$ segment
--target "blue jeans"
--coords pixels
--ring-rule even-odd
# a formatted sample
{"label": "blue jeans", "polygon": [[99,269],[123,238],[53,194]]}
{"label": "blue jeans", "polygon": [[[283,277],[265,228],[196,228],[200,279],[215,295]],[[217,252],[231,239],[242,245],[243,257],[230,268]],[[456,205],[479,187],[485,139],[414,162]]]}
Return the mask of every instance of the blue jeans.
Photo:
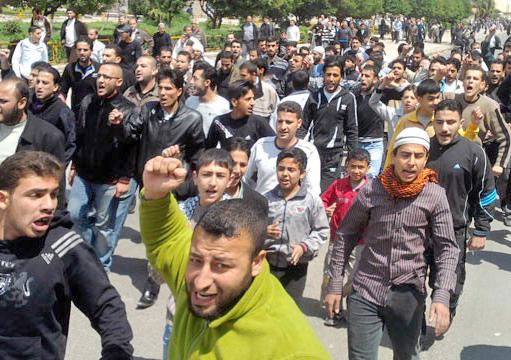
{"label": "blue jeans", "polygon": [[[128,192],[123,195],[119,198],[119,203],[117,208],[115,224],[115,233],[117,241],[120,237],[125,222],[128,215],[129,209],[137,190],[138,186],[138,182],[134,179],[130,179],[129,188]],[[114,250],[117,244],[116,241],[114,248]]]}
{"label": "blue jeans", "polygon": [[368,175],[373,178],[377,177],[379,175],[382,163],[384,147],[383,139],[376,139],[370,142],[359,142],[359,147],[366,150],[369,152],[371,161],[369,170]]}
{"label": "blue jeans", "polygon": [[84,179],[77,175],[74,180],[69,199],[68,210],[77,230],[87,243],[93,247],[104,268],[108,271],[111,265],[111,255],[117,241],[115,231],[116,212],[119,201],[115,198],[116,186],[109,184],[98,184],[92,183]]}
{"label": "blue jeans", "polygon": [[425,296],[410,286],[405,285],[389,290],[385,306],[379,306],[365,299],[354,291],[348,296],[348,343],[350,360],[378,360],[378,350],[383,334],[384,327],[386,327],[391,341],[395,359],[402,360],[419,360],[419,337],[421,332],[423,315],[425,308]]}
{"label": "blue jeans", "polygon": [[162,359],[165,360],[169,359],[168,358],[169,341],[172,333],[173,327],[171,324],[166,324],[163,337],[163,355]]}

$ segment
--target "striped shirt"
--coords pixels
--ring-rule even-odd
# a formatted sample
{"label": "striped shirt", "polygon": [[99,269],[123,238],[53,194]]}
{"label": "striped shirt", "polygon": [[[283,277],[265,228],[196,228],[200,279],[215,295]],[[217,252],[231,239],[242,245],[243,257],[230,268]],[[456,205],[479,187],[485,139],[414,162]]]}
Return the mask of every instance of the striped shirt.
{"label": "striped shirt", "polygon": [[421,293],[426,294],[425,282],[427,266],[423,255],[430,238],[434,250],[436,267],[440,270],[434,284],[433,302],[449,305],[450,294],[454,291],[456,280],[455,272],[459,251],[453,230],[452,218],[445,192],[439,185],[428,183],[417,197],[404,199],[391,199],[379,180],[374,180],[361,189],[353,204],[341,224],[337,232],[329,268],[330,279],[328,290],[330,294],[341,294],[345,264],[362,233],[366,245],[353,283],[353,289],[367,300],[381,306],[385,305],[388,292],[393,285],[413,285]]}

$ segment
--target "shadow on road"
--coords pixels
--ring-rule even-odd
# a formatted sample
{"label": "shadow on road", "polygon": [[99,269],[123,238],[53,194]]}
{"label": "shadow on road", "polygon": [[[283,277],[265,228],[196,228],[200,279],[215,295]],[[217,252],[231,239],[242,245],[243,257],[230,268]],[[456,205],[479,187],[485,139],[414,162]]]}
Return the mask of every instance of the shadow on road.
{"label": "shadow on road", "polygon": [[316,299],[305,297],[303,297],[300,301],[302,305],[301,306],[302,311],[306,316],[322,318],[324,317],[323,310],[320,301]]}
{"label": "shadow on road", "polygon": [[139,231],[127,226],[125,226],[122,231],[121,234],[120,239],[128,239],[134,243],[137,244],[141,244],[142,242],[141,237]]}
{"label": "shadow on road", "polygon": [[483,345],[474,345],[472,346],[468,346],[463,348],[460,355],[460,360],[478,360],[482,359],[501,360],[507,360],[511,359],[511,347],[505,346]]}
{"label": "shadow on road", "polygon": [[141,293],[144,287],[147,276],[147,260],[143,259],[135,258],[129,258],[118,255],[113,255],[113,265],[111,270],[112,272],[120,275],[129,276],[134,287],[138,289]]}
{"label": "shadow on road", "polygon": [[475,265],[481,264],[483,261],[494,264],[494,265],[498,266],[499,270],[502,270],[511,272],[511,255],[503,253],[491,251],[481,251],[479,252],[467,252],[466,262]]}
{"label": "shadow on road", "polygon": [[511,247],[511,236],[508,240],[507,236],[511,234],[510,230],[492,230],[489,236],[489,240],[490,240],[505,246]]}

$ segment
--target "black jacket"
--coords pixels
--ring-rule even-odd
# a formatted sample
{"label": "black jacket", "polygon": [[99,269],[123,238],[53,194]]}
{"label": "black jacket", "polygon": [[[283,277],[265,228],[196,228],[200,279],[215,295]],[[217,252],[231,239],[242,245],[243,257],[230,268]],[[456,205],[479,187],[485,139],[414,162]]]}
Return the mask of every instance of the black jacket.
{"label": "black jacket", "polygon": [[86,69],[82,69],[77,62],[67,64],[62,75],[61,82],[61,91],[66,98],[70,88],[72,89],[71,104],[71,108],[76,118],[77,118],[81,101],[88,95],[96,93],[96,85],[97,73],[99,69],[99,64],[92,60],[91,65]]}
{"label": "black jacket", "polygon": [[[179,145],[182,154],[182,159],[187,167],[194,169],[197,167],[199,157],[203,150],[205,145],[205,139],[203,131],[202,118],[201,114],[187,107],[181,103],[176,113],[168,120],[164,120],[164,111],[158,101],[153,101],[143,105],[139,119],[135,122],[129,123],[129,133],[135,139],[140,137],[136,166],[135,177],[141,184],[143,171],[146,162],[150,159],[161,154],[164,149],[173,145]],[[185,199],[196,194],[196,190],[191,177],[191,171],[189,171],[185,183],[176,190],[175,194],[178,199]]]}
{"label": "black jacket", "polygon": [[486,236],[490,231],[490,224],[493,219],[495,203],[497,196],[494,179],[491,170],[491,165],[483,149],[475,143],[458,135],[448,146],[441,146],[435,137],[432,138],[427,167],[437,172],[440,185],[445,188],[453,219],[454,229],[456,230],[468,227],[474,217],[475,230],[473,234],[477,236]]}
{"label": "black jacket", "polygon": [[123,75],[123,82],[121,86],[120,91],[122,93],[124,93],[127,89],[136,84],[136,78],[134,72],[134,70],[132,66],[130,66],[124,62],[121,62],[120,65],[122,69]]}
{"label": "black jacket", "polygon": [[[87,37],[88,33],[87,26],[82,22],[75,18],[75,22],[74,26],[77,40],[81,37]],[[62,26],[60,32],[60,36],[61,40],[65,40],[66,34],[66,27],[70,19],[66,19],[62,24]]]}
{"label": "black jacket", "polygon": [[172,42],[171,37],[168,33],[164,33],[156,32],[153,36],[154,43],[153,52],[153,56],[156,56],[155,57],[160,55],[160,49],[163,47],[167,47],[172,48]]}
{"label": "black jacket", "polygon": [[[76,129],[76,150],[72,160],[79,176],[93,183],[104,184],[111,184],[120,181],[126,182],[133,176],[136,153],[137,139],[130,137],[125,128],[128,123],[137,123],[139,115],[134,104],[119,94],[109,99],[102,99],[95,94],[91,94],[84,98],[81,104]],[[114,108],[119,110],[124,114],[123,123],[116,126],[108,126],[108,115]]]}
{"label": "black jacket", "polygon": [[221,147],[222,148],[226,148],[227,140],[232,137],[240,137],[246,139],[251,148],[259,138],[270,136],[274,136],[275,133],[269,124],[267,119],[253,114],[244,118],[235,120],[231,116],[231,112],[216,117],[211,125],[206,141],[206,148],[215,148],[219,142]]}
{"label": "black jacket", "polygon": [[28,112],[28,116],[27,123],[22,133],[17,146],[16,152],[24,150],[41,151],[49,153],[57,157],[60,161],[65,162],[66,157],[65,152],[65,146],[66,142],[64,136],[61,131],[51,124],[39,118]]}
{"label": "black jacket", "polygon": [[142,54],[142,47],[139,41],[135,39],[131,43],[127,43],[121,40],[118,45],[121,48],[123,61],[129,66],[134,67],[137,60]]}
{"label": "black jacket", "polygon": [[359,139],[364,138],[384,138],[384,120],[373,110],[369,104],[369,100],[372,94],[367,95],[363,95],[359,87],[353,91],[356,98],[357,108],[358,135]]}
{"label": "black jacket", "polygon": [[118,293],[110,283],[93,249],[76,233],[70,230],[73,224],[68,218],[54,219],[47,234],[40,238],[24,238],[0,241],[0,341],[0,360],[23,360],[28,359],[51,360],[64,360],[65,350],[69,326],[71,303],[75,304],[89,319],[93,328],[101,335],[102,351],[102,359],[118,360],[132,359],[133,348],[130,344],[132,333],[126,314],[125,307]]}
{"label": "black jacket", "polygon": [[29,111],[33,114],[41,119],[46,121],[53,125],[62,132],[65,138],[65,158],[66,162],[70,161],[76,146],[75,142],[76,138],[75,129],[75,118],[73,113],[67,105],[56,95],[52,96],[44,102],[38,101],[34,93],[29,106]]}
{"label": "black jacket", "polygon": [[[320,153],[327,149],[331,149],[340,150],[346,145],[349,151],[356,147],[358,140],[357,106],[355,97],[350,91],[342,90],[332,98],[329,103],[322,88],[312,93],[304,107],[303,116],[303,122],[297,133],[300,138],[304,138],[310,131],[310,139],[315,145]],[[346,137],[346,144],[343,138]]]}

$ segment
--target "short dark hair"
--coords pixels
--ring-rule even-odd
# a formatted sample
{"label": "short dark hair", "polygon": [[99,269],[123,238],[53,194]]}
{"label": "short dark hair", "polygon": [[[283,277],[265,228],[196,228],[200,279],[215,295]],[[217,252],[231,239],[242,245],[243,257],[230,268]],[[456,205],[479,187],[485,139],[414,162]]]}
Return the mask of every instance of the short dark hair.
{"label": "short dark hair", "polygon": [[459,71],[461,67],[461,63],[458,59],[454,58],[450,58],[447,62],[448,65],[453,65],[456,69],[459,73]]}
{"label": "short dark hair", "polygon": [[61,178],[64,170],[63,164],[54,156],[46,152],[36,151],[22,150],[6,158],[0,165],[0,190],[11,192],[17,187],[20,180],[29,175],[35,175],[41,177],[52,177],[58,180]]}
{"label": "short dark hair", "polygon": [[243,138],[239,137],[232,137],[226,140],[225,148],[229,153],[233,151],[241,151],[246,153],[247,157],[250,157],[251,151],[250,145],[248,141]]}
{"label": "short dark hair", "polygon": [[495,60],[493,60],[490,64],[489,68],[491,68],[492,65],[503,65],[501,66],[505,67],[505,65],[504,61],[497,59]]}
{"label": "short dark hair", "polygon": [[168,46],[162,46],[159,50],[159,54],[157,55],[160,55],[163,51],[172,53],[172,49]]}
{"label": "short dark hair", "polygon": [[115,44],[110,43],[105,46],[105,49],[110,49],[114,50],[116,56],[118,56],[122,58],[122,49],[116,44]]}
{"label": "short dark hair", "polygon": [[327,68],[332,67],[337,67],[340,69],[341,73],[343,72],[344,68],[342,64],[342,60],[340,57],[334,56],[332,57],[327,57],[324,63],[324,70],[326,73]]}
{"label": "short dark hair", "polygon": [[194,233],[199,227],[206,232],[218,237],[223,236],[229,238],[239,236],[242,230],[250,234],[252,246],[252,258],[258,255],[260,251],[264,249],[264,244],[267,237],[268,214],[263,209],[253,202],[249,202],[243,199],[232,199],[218,202],[212,205],[203,215],[198,221]]}
{"label": "short dark hair", "polygon": [[464,68],[465,70],[465,77],[469,70],[470,71],[478,71],[482,74],[481,75],[483,79],[485,75],[485,72],[480,65],[473,64],[469,64]]}
{"label": "short dark hair", "polygon": [[184,80],[183,75],[178,72],[178,71],[166,67],[160,69],[156,77],[158,85],[162,80],[167,79],[169,79],[172,83],[178,89],[182,89],[184,84]]}
{"label": "short dark hair", "polygon": [[307,163],[307,157],[305,153],[302,149],[295,147],[292,148],[283,150],[279,153],[279,154],[277,158],[277,166],[283,159],[290,158],[294,159],[298,164],[299,166],[300,172],[303,173],[306,171]]}
{"label": "short dark hair", "polygon": [[368,64],[362,67],[361,72],[362,73],[364,71],[369,71],[373,72],[374,75],[377,79],[380,70],[377,66]]}
{"label": "short dark hair", "polygon": [[447,60],[442,56],[437,56],[439,57],[434,57],[430,62],[430,68],[433,63],[438,63],[445,66],[446,64],[447,66]]}
{"label": "short dark hair", "polygon": [[293,101],[285,101],[281,103],[280,103],[277,108],[277,113],[282,112],[286,112],[295,114],[297,117],[297,119],[301,119],[302,115],[302,108],[297,102]]}
{"label": "short dark hair", "polygon": [[422,57],[426,57],[425,52],[424,54],[424,49],[419,47],[415,47],[413,50],[412,54],[419,54],[420,52],[421,56]]}
{"label": "short dark hair", "polygon": [[417,88],[417,95],[418,97],[422,97],[426,95],[427,94],[436,94],[441,92],[441,90],[440,86],[435,80],[431,79],[426,79],[419,84]]}
{"label": "short dark hair", "polygon": [[268,70],[268,63],[261,57],[259,57],[251,61],[257,68],[258,69],[262,69],[263,71],[263,76]]}
{"label": "short dark hair", "polygon": [[469,52],[472,59],[477,61],[482,62],[483,60],[482,54],[477,50],[473,50]]}
{"label": "short dark hair", "polygon": [[245,61],[240,65],[239,70],[247,70],[249,73],[254,74],[254,73],[257,74],[258,70],[258,69],[257,65],[252,62],[248,61]]}
{"label": "short dark hair", "polygon": [[278,42],[275,36],[270,36],[266,39],[267,43]]}
{"label": "short dark hair", "polygon": [[303,70],[299,70],[291,74],[292,85],[294,90],[307,90],[309,82],[309,75],[307,71]]}
{"label": "short dark hair", "polygon": [[415,95],[416,90],[416,86],[411,84],[408,85],[402,90],[401,94],[402,94],[401,96],[403,97],[405,92],[410,91],[412,91]]}
{"label": "short dark hair", "polygon": [[254,92],[255,88],[255,86],[250,81],[238,80],[229,85],[228,91],[228,95],[230,100],[235,99],[239,99],[244,96],[250,91]]}
{"label": "short dark hair", "polygon": [[219,59],[233,59],[233,53],[230,51],[222,50],[219,55]]}
{"label": "short dark hair", "polygon": [[88,44],[91,50],[93,49],[93,43],[91,39],[86,36],[80,36],[76,42],[75,45],[75,49],[78,43],[84,43]]}
{"label": "short dark hair", "polygon": [[34,25],[31,25],[30,27],[29,25],[28,32],[30,34],[34,32],[39,29],[42,30],[42,28],[38,26]]}
{"label": "short dark hair", "polygon": [[53,67],[49,66],[45,67],[39,69],[40,73],[43,72],[48,73],[52,75],[54,84],[60,86],[61,77],[59,71]]}
{"label": "short dark hair", "polygon": [[400,59],[396,59],[394,60],[390,63],[388,67],[391,69],[392,69],[392,68],[395,64],[399,64],[402,65],[403,69],[406,70],[407,66],[406,67],[406,62],[404,60]]}
{"label": "short dark hair", "polygon": [[51,67],[48,62],[42,61],[37,61],[31,64],[31,70],[37,69],[36,70],[40,71],[44,69]]}
{"label": "short dark hair", "polygon": [[349,152],[346,161],[346,165],[349,161],[353,160],[360,161],[366,161],[369,165],[371,161],[370,158],[370,153],[366,150],[362,148],[358,147],[353,149],[353,150]]}
{"label": "short dark hair", "polygon": [[440,103],[436,105],[435,109],[435,113],[439,111],[445,110],[457,112],[461,119],[463,109],[462,104],[458,101],[451,99],[445,99],[440,102]]}
{"label": "short dark hair", "polygon": [[191,63],[192,58],[190,53],[188,51],[182,50],[178,52],[176,58],[181,55],[182,56],[188,57],[187,58],[189,63],[190,61]]}
{"label": "short dark hair", "polygon": [[210,80],[210,89],[215,90],[217,86],[218,82],[218,77],[216,69],[211,65],[203,61],[198,61],[200,62],[195,63],[193,68],[193,72],[197,71],[198,70],[202,70],[203,72],[202,77],[206,80]]}
{"label": "short dark hair", "polygon": [[223,149],[214,148],[210,148],[202,153],[199,157],[197,166],[195,170],[198,172],[204,166],[210,165],[210,164],[214,163],[222,167],[226,168],[230,171],[232,171],[234,164],[232,158],[227,150]]}
{"label": "short dark hair", "polygon": [[232,44],[236,43],[240,45],[241,47],[242,45],[242,44],[240,40],[234,39],[235,40],[231,41],[231,47],[232,45]]}

